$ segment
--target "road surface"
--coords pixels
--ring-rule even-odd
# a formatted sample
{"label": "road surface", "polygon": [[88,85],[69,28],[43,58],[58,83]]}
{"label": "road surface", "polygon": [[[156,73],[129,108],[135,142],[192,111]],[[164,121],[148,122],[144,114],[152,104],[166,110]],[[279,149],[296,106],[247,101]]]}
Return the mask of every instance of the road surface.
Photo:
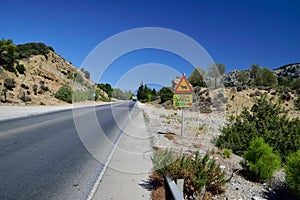
{"label": "road surface", "polygon": [[[4,121],[0,121],[0,199],[7,200],[30,199],[62,199],[66,200],[71,199],[86,199],[96,180],[99,174],[103,168],[103,164],[96,159],[85,147],[81,139],[82,135],[91,134],[98,137],[93,139],[92,151],[100,152],[103,159],[109,156],[112,149],[109,145],[105,145],[103,141],[115,142],[122,132],[122,128],[126,126],[130,113],[134,112],[134,102],[126,102],[94,107],[82,108],[78,108],[75,113],[71,110],[58,111],[24,118],[12,119]],[[90,124],[96,121],[99,123],[99,127]],[[75,121],[73,115],[77,116]]]}

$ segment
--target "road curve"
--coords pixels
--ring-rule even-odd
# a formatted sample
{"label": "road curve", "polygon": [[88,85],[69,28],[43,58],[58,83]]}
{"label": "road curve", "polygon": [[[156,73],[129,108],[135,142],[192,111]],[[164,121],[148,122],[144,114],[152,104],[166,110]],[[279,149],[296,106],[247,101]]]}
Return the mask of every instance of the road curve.
{"label": "road curve", "polygon": [[[94,126],[84,127],[78,135],[74,120],[74,112],[71,110],[64,110],[34,116],[3,121],[0,122],[0,199],[7,200],[40,199],[86,199],[98,175],[101,171],[103,167],[103,163],[98,161],[84,146],[79,136],[88,133],[96,133],[100,131]],[[134,102],[121,103],[85,108],[77,108],[76,112],[80,120],[78,123],[87,124],[91,123],[90,117],[94,115],[104,134],[96,138],[99,145],[96,145],[97,151],[107,156],[112,149],[107,149],[107,145],[101,144],[101,141],[109,141],[114,142],[119,137],[134,106]]]}

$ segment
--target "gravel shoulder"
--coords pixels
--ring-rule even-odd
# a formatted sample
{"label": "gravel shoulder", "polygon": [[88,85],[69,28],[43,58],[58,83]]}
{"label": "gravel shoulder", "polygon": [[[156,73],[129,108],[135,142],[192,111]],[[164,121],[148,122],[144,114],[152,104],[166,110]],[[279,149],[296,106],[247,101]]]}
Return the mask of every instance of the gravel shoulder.
{"label": "gravel shoulder", "polygon": [[141,104],[140,105],[144,112],[144,116],[146,119],[149,133],[151,136],[154,149],[171,149],[180,153],[192,153],[198,150],[204,155],[207,151],[211,151],[211,155],[230,176],[233,172],[233,176],[230,182],[225,185],[225,192],[222,194],[214,196],[213,199],[219,200],[230,199],[280,199],[275,196],[277,191],[272,189],[275,184],[284,184],[284,176],[282,172],[277,172],[276,177],[267,183],[263,183],[250,182],[238,173],[243,167],[239,164],[242,158],[234,154],[229,158],[223,158],[221,151],[214,145],[213,141],[220,133],[220,128],[226,123],[226,117],[225,113],[215,111],[208,114],[199,114],[199,112],[184,110],[184,131],[182,136],[181,133],[181,110],[165,109],[161,105]]}

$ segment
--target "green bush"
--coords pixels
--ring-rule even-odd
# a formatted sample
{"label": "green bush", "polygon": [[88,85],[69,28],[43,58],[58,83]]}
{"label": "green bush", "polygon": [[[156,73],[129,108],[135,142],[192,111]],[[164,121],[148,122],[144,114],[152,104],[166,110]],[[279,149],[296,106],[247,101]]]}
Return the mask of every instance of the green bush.
{"label": "green bush", "polygon": [[16,51],[18,54],[20,59],[21,58],[27,58],[31,56],[32,55],[44,55],[48,54],[50,50],[53,51],[53,48],[45,45],[44,43],[27,43],[25,44],[21,44],[16,46]]}
{"label": "green bush", "polygon": [[18,62],[16,68],[19,73],[21,74],[25,74],[26,69],[23,64],[20,64]]}
{"label": "green bush", "polygon": [[57,92],[55,94],[55,98],[56,98],[63,101],[70,103],[72,103],[72,89],[71,87],[67,85],[62,85],[64,86],[61,86]]}
{"label": "green bush", "polygon": [[194,195],[199,196],[199,193],[204,186],[206,187],[206,191],[210,192],[214,194],[219,193],[223,191],[222,186],[229,182],[231,178],[226,178],[226,173],[221,169],[219,164],[217,164],[215,160],[210,158],[208,153],[201,159],[199,151],[195,152],[195,156],[189,156],[185,155],[179,156],[176,155],[170,151],[166,150],[165,152],[155,152],[153,159],[154,169],[164,176],[168,176],[175,180],[180,179],[184,179],[184,195],[186,199],[194,198]]}
{"label": "green bush", "polygon": [[286,175],[286,179],[288,184],[288,186],[300,199],[300,150],[290,154],[288,157],[285,168]]}
{"label": "green bush", "polygon": [[270,178],[276,170],[280,169],[281,163],[280,157],[278,154],[274,153],[272,149],[269,145],[264,142],[263,138],[259,137],[254,140],[250,143],[249,149],[245,152],[244,157],[248,163],[250,171],[256,176],[252,177],[254,176],[251,177],[257,180],[266,180]]}
{"label": "green bush", "polygon": [[251,110],[245,108],[237,117],[231,116],[226,124],[222,129],[221,134],[218,138],[216,144],[223,149],[232,149],[234,153],[242,156],[249,146],[251,141],[258,137],[262,137],[266,143],[270,145],[274,150],[278,151],[284,160],[289,153],[294,152],[300,148],[300,120],[296,118],[297,119],[288,120],[287,113],[282,108],[280,103],[273,103],[271,99],[267,99],[265,94],[259,99],[257,99]]}

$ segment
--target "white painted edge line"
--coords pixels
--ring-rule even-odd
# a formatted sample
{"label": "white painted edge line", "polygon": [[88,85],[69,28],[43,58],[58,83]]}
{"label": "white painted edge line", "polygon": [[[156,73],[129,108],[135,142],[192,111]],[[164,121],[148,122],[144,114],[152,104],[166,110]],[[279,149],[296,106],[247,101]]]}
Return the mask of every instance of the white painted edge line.
{"label": "white painted edge line", "polygon": [[118,140],[114,146],[114,147],[108,158],[106,163],[105,163],[104,167],[101,172],[97,178],[96,182],[95,183],[86,200],[92,200],[98,188],[99,184],[100,184],[103,177],[107,169],[108,165],[110,162],[117,147],[121,138],[120,136],[118,139]]}
{"label": "white painted edge line", "polygon": [[[114,147],[108,158],[106,163],[105,164],[103,169],[99,175],[95,183],[86,200],[92,200],[104,175],[107,169],[108,165],[109,164],[116,149],[118,145],[120,140],[121,140],[123,134],[122,134],[121,134],[116,143],[114,146]],[[121,131],[123,133],[123,132],[128,125],[128,123],[131,118],[132,112],[131,112],[129,117],[124,127]]]}

